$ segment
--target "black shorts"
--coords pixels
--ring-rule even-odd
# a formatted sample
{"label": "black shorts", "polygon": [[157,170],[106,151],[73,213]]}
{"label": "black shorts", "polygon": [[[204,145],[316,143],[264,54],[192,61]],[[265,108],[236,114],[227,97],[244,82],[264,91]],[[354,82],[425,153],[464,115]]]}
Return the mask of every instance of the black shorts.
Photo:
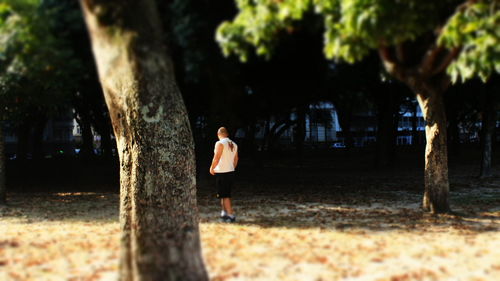
{"label": "black shorts", "polygon": [[226,173],[217,173],[215,174],[216,184],[217,198],[231,198],[231,191],[234,181],[234,172],[228,172]]}

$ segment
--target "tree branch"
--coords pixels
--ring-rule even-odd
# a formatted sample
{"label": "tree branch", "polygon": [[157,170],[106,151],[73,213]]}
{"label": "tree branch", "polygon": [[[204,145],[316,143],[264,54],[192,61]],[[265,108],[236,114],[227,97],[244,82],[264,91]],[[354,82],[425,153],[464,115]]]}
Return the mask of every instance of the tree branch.
{"label": "tree branch", "polygon": [[382,61],[387,72],[394,76],[398,79],[402,81],[405,81],[406,77],[407,68],[403,66],[401,61],[394,57],[389,47],[383,45],[378,48],[379,55]]}
{"label": "tree branch", "polygon": [[428,74],[433,72],[433,68],[436,60],[438,56],[441,52],[445,50],[444,47],[440,46],[436,46],[434,45],[426,52],[420,64],[419,71],[422,75],[428,76]]}
{"label": "tree branch", "polygon": [[[429,71],[431,76],[438,74],[445,70],[453,60],[457,57],[461,50],[461,48],[455,48],[448,52],[445,57],[438,66],[434,66],[437,58],[444,50],[447,50],[442,46],[436,46],[427,52],[421,64],[420,71],[423,75],[427,75]],[[466,0],[455,8],[455,14],[461,12],[465,10],[471,5],[477,2],[477,0]],[[435,30],[435,34],[436,38],[438,38],[443,29],[442,27]]]}
{"label": "tree branch", "polygon": [[396,57],[398,61],[402,64],[405,64],[406,60],[406,51],[403,45],[403,43],[401,43],[395,46],[397,47],[395,48],[396,52]]}
{"label": "tree branch", "polygon": [[397,63],[390,51],[389,47],[385,46],[382,46],[378,48],[378,52],[381,59],[383,63],[385,68],[389,73],[393,74],[393,73],[395,70]]}
{"label": "tree branch", "polygon": [[461,48],[456,48],[458,47],[454,48],[450,51],[448,51],[447,55],[443,58],[440,64],[433,70],[431,75],[433,76],[438,74],[441,73],[446,70],[446,69],[450,64],[459,54],[461,50]]}
{"label": "tree branch", "polygon": [[392,55],[389,47],[385,46],[380,46],[378,49],[379,54],[380,56],[383,60],[393,64],[395,64],[397,63],[396,59]]}

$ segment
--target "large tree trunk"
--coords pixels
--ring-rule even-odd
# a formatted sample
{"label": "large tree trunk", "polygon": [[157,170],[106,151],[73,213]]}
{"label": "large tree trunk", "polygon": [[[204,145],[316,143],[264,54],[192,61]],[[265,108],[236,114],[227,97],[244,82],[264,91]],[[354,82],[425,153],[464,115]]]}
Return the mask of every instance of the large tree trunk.
{"label": "large tree trunk", "polygon": [[442,93],[436,90],[428,88],[417,93],[417,98],[421,108],[426,124],[426,130],[425,169],[424,173],[425,189],[423,203],[423,209],[429,210],[433,213],[444,213],[450,211],[449,200],[448,162],[447,152],[446,129],[446,117]]}
{"label": "large tree trunk", "polygon": [[6,178],[5,163],[5,157],[4,144],[5,142],[3,132],[3,125],[1,121],[0,124],[0,205],[4,205],[6,202],[6,191],[7,193],[5,179]]}
{"label": "large tree trunk", "polygon": [[487,96],[482,115],[481,141],[482,158],[481,162],[480,171],[480,177],[483,178],[491,177],[492,175],[491,171],[492,157],[492,139],[496,124],[496,113],[494,107],[494,102],[491,97],[491,93],[486,93]]}
{"label": "large tree trunk", "polygon": [[196,199],[195,167],[193,141],[186,110],[180,93],[176,85],[171,60],[163,43],[159,20],[154,1],[108,0],[81,0],[106,101],[110,113],[120,159],[120,222],[122,231],[120,269],[120,279],[125,281],[132,280],[208,280],[201,254]]}
{"label": "large tree trunk", "polygon": [[437,46],[433,41],[427,42],[423,41],[428,49],[416,65],[410,66],[408,49],[402,43],[391,48],[382,45],[379,49],[379,54],[387,71],[411,88],[416,95],[426,123],[425,176],[424,175],[425,189],[423,203],[423,208],[434,213],[443,213],[450,212],[449,199],[449,193],[446,113],[443,98],[444,92],[449,88],[450,80],[445,71],[448,66],[460,53],[461,48],[455,48],[451,50]]}

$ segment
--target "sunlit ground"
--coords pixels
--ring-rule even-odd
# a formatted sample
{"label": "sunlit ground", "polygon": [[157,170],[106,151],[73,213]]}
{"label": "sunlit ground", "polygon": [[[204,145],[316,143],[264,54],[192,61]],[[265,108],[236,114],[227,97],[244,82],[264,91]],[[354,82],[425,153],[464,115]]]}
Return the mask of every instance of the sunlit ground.
{"label": "sunlit ground", "polygon": [[[206,194],[199,197],[203,252],[211,280],[474,280],[500,280],[500,187],[481,187],[453,192],[452,205],[462,216],[432,216],[419,211],[420,194],[408,191],[392,191],[362,192],[339,197],[316,194],[308,196],[280,194],[251,196],[244,192],[235,201],[238,212],[238,224],[222,224],[217,221],[218,209],[214,200]],[[12,193],[9,197],[12,206],[0,210],[0,280],[116,280],[119,248],[118,195],[93,193],[21,194]]]}

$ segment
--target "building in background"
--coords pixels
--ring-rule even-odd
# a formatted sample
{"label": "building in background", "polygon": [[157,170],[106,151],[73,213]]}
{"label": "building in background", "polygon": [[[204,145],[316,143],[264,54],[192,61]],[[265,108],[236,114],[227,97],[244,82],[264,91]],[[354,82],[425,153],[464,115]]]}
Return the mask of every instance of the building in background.
{"label": "building in background", "polygon": [[[67,110],[52,118],[46,121],[41,139],[35,139],[35,129],[31,128],[27,133],[26,144],[26,158],[30,159],[33,155],[37,141],[41,141],[42,153],[43,157],[46,158],[63,155],[75,155],[79,153],[82,141],[82,131],[78,123],[75,118],[72,110]],[[19,131],[10,122],[4,122],[4,133],[6,152],[8,159],[17,159],[19,140]],[[94,153],[99,154],[99,150],[101,137],[93,130],[93,139]]]}
{"label": "building in background", "polygon": [[[345,133],[340,125],[339,119],[339,115],[333,104],[329,102],[321,102],[309,105],[305,118],[305,137],[304,141],[305,145],[316,147],[322,147],[341,148],[345,147]],[[255,139],[259,144],[259,149],[267,149],[268,145],[273,142],[277,142],[282,146],[294,144],[297,115],[294,111],[288,115],[280,118],[273,116],[257,125],[255,129]],[[404,105],[400,108],[396,134],[397,136],[397,145],[402,145],[423,144],[425,141],[425,124],[422,113],[419,107],[410,108]],[[354,112],[350,118],[351,126],[350,130],[353,140],[354,146],[359,147],[364,147],[372,145],[376,143],[376,136],[378,128],[377,113],[373,111],[367,110],[363,112]],[[235,138],[244,139],[249,130],[241,128],[236,131]]]}
{"label": "building in background", "polygon": [[[67,111],[63,111],[54,117],[46,121],[41,135],[36,136],[36,130],[34,126],[28,127],[24,133],[23,133],[25,140],[23,140],[25,144],[24,150],[28,159],[32,158],[33,154],[38,144],[41,150],[40,152],[43,157],[50,157],[63,154],[68,155],[74,155],[75,151],[75,141],[74,128],[75,124],[72,111],[67,109]],[[9,159],[17,159],[18,148],[20,141],[19,137],[20,131],[11,123],[7,121],[4,124],[4,131],[6,154]]]}

